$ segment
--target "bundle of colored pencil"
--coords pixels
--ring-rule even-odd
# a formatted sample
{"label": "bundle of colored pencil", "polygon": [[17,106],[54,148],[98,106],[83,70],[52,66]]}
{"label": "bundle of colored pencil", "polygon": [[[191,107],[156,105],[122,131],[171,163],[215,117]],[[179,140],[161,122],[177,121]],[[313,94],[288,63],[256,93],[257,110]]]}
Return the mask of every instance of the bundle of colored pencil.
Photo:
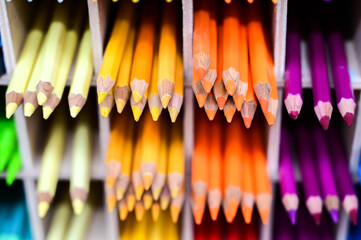
{"label": "bundle of colored pencil", "polygon": [[[168,108],[171,120],[175,122],[183,103],[183,70],[182,45],[178,16],[178,3],[165,3],[160,6],[148,1],[143,2],[138,8],[129,1],[121,1],[110,39],[105,50],[102,64],[97,81],[98,102],[100,106],[101,115],[107,118],[115,103],[118,113],[122,113],[128,99],[131,105],[135,121],[139,121],[141,115],[147,103],[153,120],[157,121],[163,109]],[[139,26],[136,25],[136,13],[139,9],[141,13]]]}
{"label": "bundle of colored pencil", "polygon": [[67,192],[64,188],[59,190],[57,193],[57,198],[56,203],[54,208],[54,212],[51,220],[49,229],[47,233],[46,239],[52,240],[55,239],[64,239],[68,240],[77,239],[85,239],[90,236],[88,236],[88,230],[91,224],[92,219],[95,208],[99,205],[98,202],[99,200],[100,186],[93,184],[90,193],[90,197],[88,202],[84,206],[84,211],[80,214],[72,214],[72,209]]}
{"label": "bundle of colored pencil", "polygon": [[11,188],[7,187],[4,181],[0,181],[0,190],[1,194],[0,199],[0,220],[2,223],[0,227],[0,239],[32,239],[30,224],[27,208],[26,201],[24,194],[24,189],[23,185],[20,181],[16,181]]}
{"label": "bundle of colored pencil", "polygon": [[[48,134],[42,155],[41,169],[39,179],[37,183],[38,205],[38,214],[42,219],[47,213],[56,191],[61,164],[65,150],[65,143],[67,139],[67,125],[70,124],[64,116],[65,103],[61,103],[51,120],[49,129],[47,130]],[[90,110],[80,112],[80,116],[76,120],[72,120],[74,123],[74,132],[71,151],[72,155],[72,171],[70,181],[70,188],[69,190],[74,213],[79,216],[84,210],[88,196],[90,180],[90,175],[92,140],[91,131],[92,133],[91,115]]]}
{"label": "bundle of colored pencil", "polygon": [[[285,79],[285,94],[284,99],[285,105],[289,114],[293,119],[297,119],[303,103],[302,96],[301,65],[300,40],[301,32],[300,21],[298,18],[299,10],[304,9],[305,16],[310,16],[308,20],[308,36],[307,40],[313,92],[314,108],[316,115],[324,129],[328,128],[333,110],[329,80],[328,61],[330,66],[334,87],[338,109],[348,126],[352,125],[355,112],[356,104],[350,79],[344,42],[342,31],[339,25],[341,18],[338,3],[333,2],[326,5],[316,4],[311,8],[293,2],[289,8],[290,21],[288,22],[286,66]],[[326,35],[322,27],[319,12],[325,12],[327,24]],[[313,11],[309,12],[310,8]]]}
{"label": "bundle of colored pencil", "polygon": [[[13,115],[21,103],[24,102],[24,115],[29,118],[39,106],[43,106],[43,118],[48,119],[61,100],[73,61],[74,56],[79,42],[79,48],[76,60],[73,79],[69,96],[69,108],[72,117],[76,117],[85,103],[88,95],[91,80],[93,72],[93,65],[91,39],[89,27],[85,22],[87,17],[83,0],[80,4],[72,4],[70,1],[63,4],[57,4],[53,12],[48,2],[42,4],[37,14],[33,24],[26,39],[6,93],[6,117],[9,118]],[[49,17],[49,13],[54,13],[50,21]],[[70,16],[76,16],[71,19]]]}
{"label": "bundle of colored pencil", "polygon": [[227,222],[232,222],[236,216],[239,206],[246,223],[251,223],[254,203],[256,204],[263,223],[267,224],[272,198],[271,186],[266,167],[266,153],[261,130],[263,126],[259,125],[251,131],[247,130],[242,126],[240,117],[235,117],[232,123],[228,124],[222,121],[220,116],[216,117],[212,123],[208,121],[204,113],[199,112],[196,119],[195,134],[195,145],[192,162],[192,196],[191,196],[194,219],[198,226],[202,221],[203,215],[207,201],[212,220],[216,220],[221,206],[222,205]]}
{"label": "bundle of colored pencil", "polygon": [[120,224],[120,239],[129,240],[141,239],[154,240],[181,240],[181,235],[179,229],[179,224],[172,222],[169,211],[162,211],[159,215],[158,221],[153,221],[148,210],[141,221],[136,221],[136,214],[130,213],[128,218]]}
{"label": "bundle of colored pencil", "polygon": [[[230,4],[232,1],[233,0],[224,0],[225,3]],[[278,2],[278,0],[270,0],[275,4],[279,3]],[[248,3],[252,4],[254,0],[247,0]],[[235,0],[237,1],[239,0]]]}
{"label": "bundle of colored pencil", "polygon": [[257,106],[257,99],[260,104],[265,117],[269,125],[274,125],[278,107],[278,99],[277,84],[275,79],[273,57],[270,45],[270,39],[264,25],[266,12],[262,13],[261,4],[257,2],[247,6],[237,1],[229,1],[229,4],[220,3],[215,0],[200,0],[194,2],[193,58],[193,78],[192,87],[200,108],[204,107],[209,120],[213,120],[218,109],[222,110],[228,122],[231,122],[236,111],[240,111],[246,127],[250,128]]}
{"label": "bundle of colored pencil", "polygon": [[126,108],[121,116],[117,114],[112,118],[111,126],[111,130],[106,159],[106,197],[109,211],[112,211],[118,202],[119,215],[121,220],[125,220],[128,214],[135,208],[136,217],[139,222],[144,216],[144,210],[152,209],[152,215],[155,220],[158,218],[160,209],[165,210],[170,205],[171,213],[173,221],[176,222],[183,205],[184,197],[184,183],[185,159],[183,147],[182,127],[182,123],[179,121],[172,125],[162,116],[156,123],[153,120],[150,113],[145,113],[145,116],[136,125],[131,119],[131,113],[129,108]]}
{"label": "bundle of colored pencil", "polygon": [[[301,122],[299,125],[292,125],[292,129],[296,128],[295,136],[291,136],[291,132],[288,126],[283,126],[281,134],[280,161],[279,165],[280,179],[280,184],[283,204],[289,215],[292,224],[296,224],[296,215],[298,211],[299,203],[300,199],[297,191],[294,173],[294,168],[292,148],[296,147],[298,156],[298,164],[300,169],[302,180],[302,185],[305,196],[305,205],[317,224],[320,224],[323,206],[324,204],[332,219],[336,224],[338,221],[338,215],[340,202],[354,225],[358,224],[357,223],[358,202],[353,185],[352,179],[348,167],[347,157],[342,142],[342,138],[334,126],[326,133],[318,126],[307,125]],[[296,142],[291,141],[296,138]]]}
{"label": "bundle of colored pencil", "polygon": [[321,224],[317,225],[313,222],[312,217],[307,211],[306,209],[308,206],[301,201],[300,207],[300,211],[297,223],[294,225],[291,224],[287,216],[286,210],[282,206],[283,200],[277,198],[274,216],[274,221],[278,222],[274,226],[272,239],[278,240],[305,239],[335,239],[334,231],[333,230],[334,226],[330,218],[327,214],[323,213],[320,219],[322,219]]}
{"label": "bundle of colored pencil", "polygon": [[254,221],[250,224],[246,224],[242,218],[241,214],[238,214],[235,219],[232,223],[228,223],[222,213],[216,221],[212,221],[209,213],[206,211],[204,215],[204,219],[202,223],[195,226],[194,235],[194,240],[201,240],[212,239],[216,240],[221,239],[227,239],[238,240],[242,239],[255,240],[260,239],[259,232],[259,226],[258,221]]}

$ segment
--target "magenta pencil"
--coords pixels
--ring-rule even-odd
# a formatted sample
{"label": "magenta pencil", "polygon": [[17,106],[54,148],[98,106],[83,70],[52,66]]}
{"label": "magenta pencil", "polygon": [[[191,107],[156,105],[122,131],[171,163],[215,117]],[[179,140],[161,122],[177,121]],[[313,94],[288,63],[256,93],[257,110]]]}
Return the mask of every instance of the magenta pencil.
{"label": "magenta pencil", "polygon": [[296,138],[297,142],[298,162],[300,167],[302,179],[302,184],[304,192],[306,204],[308,210],[313,217],[316,223],[320,224],[322,209],[322,200],[320,191],[317,177],[315,169],[314,158],[312,151],[309,134],[307,134],[307,129],[303,125],[299,125],[296,130],[297,134]]}
{"label": "magenta pencil", "polygon": [[282,200],[282,202],[289,215],[291,222],[294,225],[296,221],[297,211],[299,204],[299,200],[297,192],[297,188],[295,180],[292,161],[291,142],[288,129],[284,124],[281,129],[281,135],[280,158],[279,168],[280,180],[280,185]]}
{"label": "magenta pencil", "polygon": [[327,36],[328,42],[328,47],[330,58],[331,67],[332,73],[337,104],[340,113],[348,126],[352,126],[354,115],[356,104],[352,89],[351,84],[348,67],[344,45],[344,41],[340,31],[335,27],[331,27],[331,28]]}
{"label": "magenta pencil", "polygon": [[314,110],[321,124],[324,129],[328,129],[329,124],[333,110],[331,98],[326,56],[324,41],[322,32],[320,28],[317,16],[315,16],[309,20],[311,20],[309,24],[311,28],[308,38],[308,47],[309,57],[311,69],[312,87],[314,106]]}
{"label": "magenta pencil", "polygon": [[327,209],[331,216],[332,220],[336,223],[338,222],[339,200],[334,176],[331,164],[331,158],[327,146],[325,134],[322,129],[315,125],[312,130],[313,150],[314,150],[315,162],[317,166],[317,174],[324,202]]}
{"label": "magenta pencil", "polygon": [[333,171],[338,192],[343,206],[349,217],[354,225],[357,225],[358,203],[357,197],[355,193],[351,176],[348,167],[347,159],[346,154],[344,150],[340,135],[337,130],[333,127],[328,133],[328,137],[329,147],[331,155],[332,167]]}
{"label": "magenta pencil", "polygon": [[286,57],[285,84],[284,88],[285,92],[284,97],[284,102],[288,113],[291,118],[295,120],[297,119],[301,110],[303,104],[302,95],[301,67],[301,61],[300,38],[300,34],[298,26],[297,11],[291,11],[297,6],[291,6],[291,2],[289,8],[290,11],[287,32]]}

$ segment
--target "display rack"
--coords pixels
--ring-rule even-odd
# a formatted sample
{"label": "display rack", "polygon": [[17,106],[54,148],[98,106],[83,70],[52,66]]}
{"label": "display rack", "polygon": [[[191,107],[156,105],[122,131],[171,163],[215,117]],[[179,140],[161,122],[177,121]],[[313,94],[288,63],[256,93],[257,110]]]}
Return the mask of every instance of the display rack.
{"label": "display rack", "polygon": [[[182,0],[183,30],[183,53],[185,85],[185,94],[183,109],[184,133],[184,145],[186,160],[186,200],[182,214],[181,235],[183,240],[193,239],[193,234],[194,223],[189,200],[190,190],[191,162],[194,143],[194,97],[191,86],[192,78],[192,45],[193,23],[193,0]],[[25,193],[30,216],[33,238],[37,240],[41,240],[45,238],[49,217],[44,220],[40,219],[37,214],[37,205],[36,182],[39,176],[40,165],[39,156],[35,154],[32,144],[36,132],[35,121],[40,120],[35,117],[28,119],[24,117],[22,105],[15,113],[19,145],[23,161],[23,168],[17,177],[24,182]],[[267,127],[266,133],[267,139],[267,153],[269,173],[274,184],[278,182],[278,167],[280,132],[283,103],[283,79],[285,63],[287,16],[287,0],[279,0],[277,5],[273,5],[271,10],[272,18],[271,30],[273,38],[273,47],[276,77],[278,82],[280,103],[276,122],[273,127]],[[33,9],[39,1],[35,0],[30,3],[25,0],[15,0],[8,2],[4,0],[0,0],[0,14],[1,36],[3,41],[5,61],[7,74],[0,78],[0,85],[6,86],[9,82],[27,32],[29,20],[34,13]],[[97,74],[101,66],[106,34],[109,30],[108,14],[113,3],[109,0],[87,1],[92,42],[95,73],[90,87],[95,90]],[[95,147],[91,170],[91,181],[105,181],[105,167],[104,162],[109,135],[110,125],[108,118],[102,118],[98,112],[98,126],[93,134]],[[117,212],[108,213],[104,200],[102,204],[97,210],[93,218],[88,239],[104,239],[115,240],[119,239],[119,224]],[[354,74],[352,84],[354,88],[358,106],[361,105],[360,91],[361,87],[361,20],[354,18],[358,22],[354,23],[355,33],[353,39],[348,39],[346,43],[347,55],[350,68]],[[343,136],[349,148],[347,149],[351,171],[355,175],[359,160],[361,145],[361,112],[357,106],[353,128],[343,128]],[[70,164],[69,145],[61,164],[60,177],[63,181],[69,181],[71,171]],[[305,66],[302,70],[304,87],[311,88],[310,77],[305,48],[303,43],[302,60]],[[262,240],[271,239],[273,226],[272,211],[269,225],[260,227],[260,235]],[[347,218],[343,212],[337,230],[337,238],[342,240],[347,232]],[[360,5],[360,1],[351,1],[356,5]],[[60,4],[55,0],[51,0],[56,4]],[[4,178],[4,173],[0,177]],[[99,106],[90,106],[96,108]]]}

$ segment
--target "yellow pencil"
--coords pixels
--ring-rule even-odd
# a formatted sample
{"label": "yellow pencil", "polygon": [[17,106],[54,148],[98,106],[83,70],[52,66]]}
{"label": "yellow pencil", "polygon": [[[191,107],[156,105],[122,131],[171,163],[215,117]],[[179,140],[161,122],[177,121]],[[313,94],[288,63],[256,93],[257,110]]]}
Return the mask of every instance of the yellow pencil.
{"label": "yellow pencil", "polygon": [[160,202],[161,210],[165,211],[168,207],[170,203],[170,194],[169,189],[167,185],[164,185],[164,186],[161,193],[160,198]]}
{"label": "yellow pencil", "polygon": [[57,204],[56,204],[54,212],[46,238],[48,240],[60,240],[64,239],[69,226],[69,224],[71,217],[72,213],[70,201],[66,195],[63,195]]}
{"label": "yellow pencil", "polygon": [[128,211],[127,202],[125,198],[121,199],[118,203],[118,208],[119,216],[121,221],[125,221],[126,220],[128,215]]}
{"label": "yellow pencil", "polygon": [[156,46],[154,52],[152,70],[149,88],[148,89],[149,95],[148,93],[149,98],[148,105],[150,112],[154,121],[157,121],[162,111],[162,105],[158,92],[158,61],[159,57],[158,48],[158,43],[156,43]]}
{"label": "yellow pencil", "polygon": [[[132,184],[135,194],[137,200],[140,200],[142,195],[144,191],[144,187],[142,179],[141,169],[141,165],[142,153],[144,151],[143,146],[143,142],[140,133],[139,132],[137,137],[136,137],[134,153],[132,171]],[[144,129],[144,119],[138,127],[138,128],[140,132]]]}
{"label": "yellow pencil", "polygon": [[127,190],[126,195],[125,193],[125,198],[127,202],[127,204],[128,212],[132,212],[134,209],[136,199],[135,196],[134,190],[132,186],[130,185]]}
{"label": "yellow pencil", "polygon": [[185,197],[184,191],[184,187],[183,185],[180,191],[177,195],[177,197],[172,199],[171,201],[170,208],[170,212],[173,224],[174,223],[178,222],[178,217],[179,219],[180,212],[182,209]]}

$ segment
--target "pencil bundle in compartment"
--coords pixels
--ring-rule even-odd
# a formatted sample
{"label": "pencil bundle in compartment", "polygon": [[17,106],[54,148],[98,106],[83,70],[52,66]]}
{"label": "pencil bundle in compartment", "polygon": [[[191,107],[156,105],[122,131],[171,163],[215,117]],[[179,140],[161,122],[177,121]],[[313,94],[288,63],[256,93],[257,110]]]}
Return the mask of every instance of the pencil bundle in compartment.
{"label": "pencil bundle in compartment", "polygon": [[177,222],[184,200],[185,157],[183,147],[183,131],[182,124],[179,120],[175,124],[171,124],[165,117],[161,117],[158,121],[154,122],[150,113],[145,113],[139,123],[135,123],[131,118],[131,113],[128,106],[121,115],[117,114],[114,115],[111,122],[111,130],[106,159],[106,197],[109,211],[113,211],[118,201],[118,209],[121,220],[125,220],[129,212],[135,211],[136,218],[139,222],[143,217],[145,210],[152,210],[152,215],[154,220],[158,219],[160,210],[166,210],[169,206],[173,221]]}
{"label": "pencil bundle in compartment", "polygon": [[[129,99],[135,121],[139,121],[147,103],[153,120],[157,121],[163,109],[168,108],[171,120],[175,122],[183,103],[183,66],[181,33],[179,32],[181,24],[178,12],[179,6],[178,2],[157,4],[146,1],[139,5],[135,5],[129,1],[122,1],[119,7],[110,38],[105,50],[102,65],[97,80],[97,89],[101,115],[107,118],[115,103],[118,113],[121,113]],[[140,12],[139,19],[136,19],[136,12]]]}
{"label": "pencil bundle in compartment", "polygon": [[192,162],[192,191],[191,200],[194,218],[197,225],[201,224],[204,212],[207,204],[213,221],[217,219],[221,205],[227,222],[233,222],[237,214],[238,208],[240,208],[246,223],[251,223],[254,205],[256,205],[259,213],[264,224],[268,222],[269,213],[272,199],[271,183],[267,172],[266,151],[263,138],[262,130],[262,125],[257,123],[257,126],[251,130],[246,129],[241,122],[240,116],[235,117],[231,124],[226,123],[219,115],[210,123],[203,112],[198,111],[195,127],[195,141]]}
{"label": "pencil bundle in compartment", "polygon": [[84,1],[74,4],[70,2],[66,2],[62,4],[56,4],[54,8],[46,1],[44,1],[38,11],[26,38],[15,69],[8,87],[6,94],[6,117],[10,118],[19,106],[23,103],[24,115],[29,118],[39,106],[43,106],[43,118],[48,119],[61,100],[70,72],[72,65],[75,64],[69,97],[69,109],[72,117],[76,117],[86,102],[93,72],[93,63],[90,31],[87,23],[87,10]]}
{"label": "pencil bundle in compartment", "polygon": [[226,120],[231,123],[236,111],[240,111],[246,127],[250,128],[257,106],[258,101],[269,125],[274,125],[278,107],[278,98],[277,85],[274,70],[273,56],[269,34],[266,29],[265,18],[266,14],[262,7],[262,3],[258,1],[250,5],[237,1],[233,1],[227,4],[214,0],[210,1],[202,0],[194,2],[193,56],[193,78],[192,87],[200,108],[204,108],[210,121],[213,120],[218,109],[223,110]]}

